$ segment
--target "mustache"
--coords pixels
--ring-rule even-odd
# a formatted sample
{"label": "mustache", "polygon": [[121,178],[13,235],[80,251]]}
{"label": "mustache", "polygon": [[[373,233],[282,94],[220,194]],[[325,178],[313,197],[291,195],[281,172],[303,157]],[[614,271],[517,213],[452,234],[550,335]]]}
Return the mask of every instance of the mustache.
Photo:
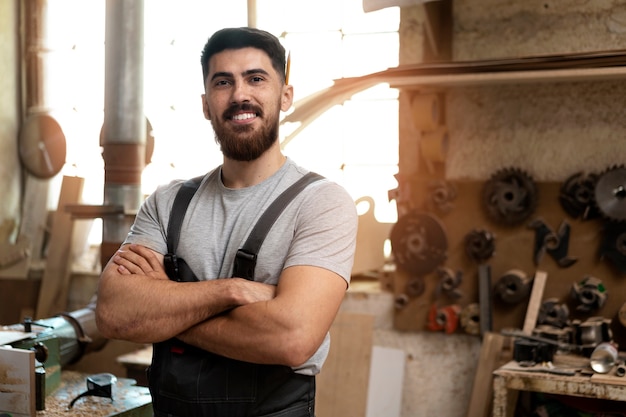
{"label": "mustache", "polygon": [[223,112],[223,117],[228,119],[233,117],[236,114],[240,112],[253,112],[258,115],[256,116],[263,117],[263,112],[261,108],[250,103],[243,103],[239,104],[233,104]]}

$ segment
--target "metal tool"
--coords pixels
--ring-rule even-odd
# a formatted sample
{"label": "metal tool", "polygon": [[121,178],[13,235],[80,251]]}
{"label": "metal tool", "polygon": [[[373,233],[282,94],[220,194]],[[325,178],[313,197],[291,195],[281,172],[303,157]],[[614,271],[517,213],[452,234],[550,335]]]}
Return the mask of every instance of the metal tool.
{"label": "metal tool", "polygon": [[626,167],[622,165],[611,167],[600,174],[595,184],[594,191],[594,195],[595,203],[602,215],[610,220],[619,221],[626,221]]}
{"label": "metal tool", "polygon": [[435,297],[438,298],[444,296],[455,299],[459,299],[462,295],[461,291],[458,289],[462,282],[463,273],[459,269],[455,272],[449,268],[443,267],[439,267],[437,270],[437,274],[439,279],[435,293]]}
{"label": "metal tool", "polygon": [[565,327],[568,323],[569,317],[569,309],[566,304],[560,303],[557,298],[550,298],[545,300],[544,300],[540,308],[537,323],[539,325],[546,325],[555,327],[561,329]]}
{"label": "metal tool", "polygon": [[460,306],[456,305],[456,304],[439,307],[434,302],[430,308],[426,327],[428,330],[435,331],[444,331],[447,335],[455,332],[459,323],[459,314],[461,310]]}
{"label": "metal tool", "polygon": [[571,289],[571,295],[574,300],[578,302],[576,309],[577,311],[587,313],[597,310],[604,306],[608,295],[607,290],[602,281],[595,277],[587,275],[579,282],[573,283]]}
{"label": "metal tool", "polygon": [[473,230],[466,235],[464,239],[465,252],[470,259],[478,263],[485,262],[493,256],[495,251],[495,237],[491,232],[484,230]]}
{"label": "metal tool", "polygon": [[417,211],[413,211],[399,218],[397,222],[393,227],[390,234],[390,238],[394,259],[399,268],[403,269],[415,276],[420,277],[432,272],[447,259],[448,240],[442,224],[434,215]]}
{"label": "metal tool", "polygon": [[609,221],[604,224],[602,228],[602,239],[599,251],[600,257],[602,259],[608,259],[615,268],[622,274],[626,274],[626,222],[617,222]]}
{"label": "metal tool", "polygon": [[517,304],[526,298],[530,293],[532,279],[527,276],[525,272],[515,269],[506,272],[499,278],[495,285],[495,293],[500,297],[498,298],[507,304]]}
{"label": "metal tool", "polygon": [[540,263],[545,253],[547,253],[562,267],[568,267],[577,262],[576,258],[568,256],[568,251],[570,231],[570,224],[564,220],[561,223],[557,232],[555,232],[541,219],[535,219],[527,227],[535,229],[534,261],[537,266]]}
{"label": "metal tool", "polygon": [[482,193],[483,203],[487,216],[496,223],[507,226],[513,226],[518,225],[526,221],[535,210],[538,202],[538,194],[536,185],[533,179],[529,174],[522,170],[517,168],[506,168],[495,172],[484,185]]}
{"label": "metal tool", "polygon": [[68,408],[71,409],[78,400],[87,396],[95,396],[109,398],[113,401],[113,387],[117,379],[114,374],[106,373],[101,373],[99,374],[91,375],[86,378],[87,390],[76,397],[69,404]]}
{"label": "metal tool", "polygon": [[559,201],[562,207],[568,214],[574,218],[581,218],[585,220],[598,217],[598,211],[594,204],[594,189],[597,178],[597,174],[592,173],[586,174],[582,172],[578,172],[567,179],[561,186],[559,197]]}

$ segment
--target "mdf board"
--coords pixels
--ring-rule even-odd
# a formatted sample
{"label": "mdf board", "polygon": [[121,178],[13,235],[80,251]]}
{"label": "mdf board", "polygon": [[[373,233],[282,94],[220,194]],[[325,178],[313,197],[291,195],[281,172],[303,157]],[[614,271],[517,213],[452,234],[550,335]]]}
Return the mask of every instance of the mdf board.
{"label": "mdf board", "polygon": [[[458,300],[435,296],[439,278],[436,271],[423,276],[424,291],[420,296],[411,297],[405,307],[396,309],[394,313],[394,328],[405,331],[422,331],[426,329],[429,307],[435,302],[441,305],[456,303],[462,307],[478,302],[478,264],[470,259],[465,252],[464,237],[473,230],[486,230],[495,236],[495,254],[485,262],[490,265],[492,286],[495,286],[501,276],[514,269],[522,271],[530,278],[535,277],[537,271],[543,271],[547,277],[542,299],[555,298],[568,306],[571,319],[585,320],[593,315],[613,319],[624,301],[622,295],[626,289],[626,279],[606,260],[599,259],[598,252],[601,245],[603,221],[599,219],[584,220],[571,218],[563,209],[558,199],[561,183],[555,182],[537,182],[538,206],[526,222],[513,226],[504,226],[495,223],[488,218],[482,205],[482,181],[450,181],[456,191],[456,196],[452,201],[452,209],[444,213],[428,208],[428,198],[432,192],[429,188],[430,181],[410,181],[411,194],[416,200],[412,202],[416,209],[436,216],[445,232],[447,239],[447,249],[445,261],[440,266],[462,272],[461,296]],[[561,267],[547,252],[536,265],[534,261],[535,243],[535,230],[527,225],[537,219],[541,219],[555,232],[564,220],[571,226],[568,256],[578,260],[570,267]],[[573,283],[580,282],[587,274],[601,279],[608,292],[606,304],[600,309],[588,314],[578,312],[570,294]],[[493,331],[497,332],[504,328],[523,328],[530,295],[517,304],[506,304],[494,293],[493,298]],[[394,279],[394,295],[401,296],[411,278],[407,272],[398,267]],[[615,340],[626,337],[626,328],[613,328]]]}
{"label": "mdf board", "polygon": [[361,417],[365,416],[367,404],[367,398],[372,352],[373,328],[374,317],[370,315],[344,313],[340,313],[336,318],[330,330],[331,342],[329,355],[320,373],[316,379],[317,388],[316,403],[316,415],[327,417]]}
{"label": "mdf board", "polygon": [[13,417],[36,417],[35,372],[35,360],[33,351],[0,347],[0,412],[10,413]]}
{"label": "mdf board", "polygon": [[373,346],[367,401],[366,417],[399,417],[401,416],[405,361],[405,353],[403,350],[379,346]]}

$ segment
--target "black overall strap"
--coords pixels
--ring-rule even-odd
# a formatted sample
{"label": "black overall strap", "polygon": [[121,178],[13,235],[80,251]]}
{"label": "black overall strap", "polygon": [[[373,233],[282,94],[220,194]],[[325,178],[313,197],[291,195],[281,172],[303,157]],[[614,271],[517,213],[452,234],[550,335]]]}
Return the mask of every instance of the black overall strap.
{"label": "black overall strap", "polygon": [[324,178],[323,176],[313,172],[309,172],[284,191],[275,199],[261,216],[253,228],[245,243],[237,252],[234,264],[233,277],[245,278],[250,280],[254,280],[254,271],[259,250],[267,234],[284,209],[291,201],[296,196],[311,183]]}
{"label": "black overall strap", "polygon": [[172,207],[168,224],[167,235],[167,246],[169,254],[175,254],[179,240],[182,223],[188,206],[193,196],[197,190],[204,176],[200,176],[188,180],[183,183],[176,196]]}

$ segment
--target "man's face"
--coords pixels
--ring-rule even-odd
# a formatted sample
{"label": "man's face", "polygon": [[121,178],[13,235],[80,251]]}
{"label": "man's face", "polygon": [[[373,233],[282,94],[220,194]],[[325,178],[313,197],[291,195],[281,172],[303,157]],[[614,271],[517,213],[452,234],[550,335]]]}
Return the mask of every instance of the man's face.
{"label": "man's face", "polygon": [[292,104],[292,88],[282,84],[280,76],[274,69],[269,58],[262,50],[253,48],[226,50],[212,56],[209,61],[209,70],[205,87],[206,92],[202,97],[205,117],[211,121],[217,140],[225,157],[240,161],[249,161],[259,158],[278,138],[279,120],[280,110],[286,111]]}

